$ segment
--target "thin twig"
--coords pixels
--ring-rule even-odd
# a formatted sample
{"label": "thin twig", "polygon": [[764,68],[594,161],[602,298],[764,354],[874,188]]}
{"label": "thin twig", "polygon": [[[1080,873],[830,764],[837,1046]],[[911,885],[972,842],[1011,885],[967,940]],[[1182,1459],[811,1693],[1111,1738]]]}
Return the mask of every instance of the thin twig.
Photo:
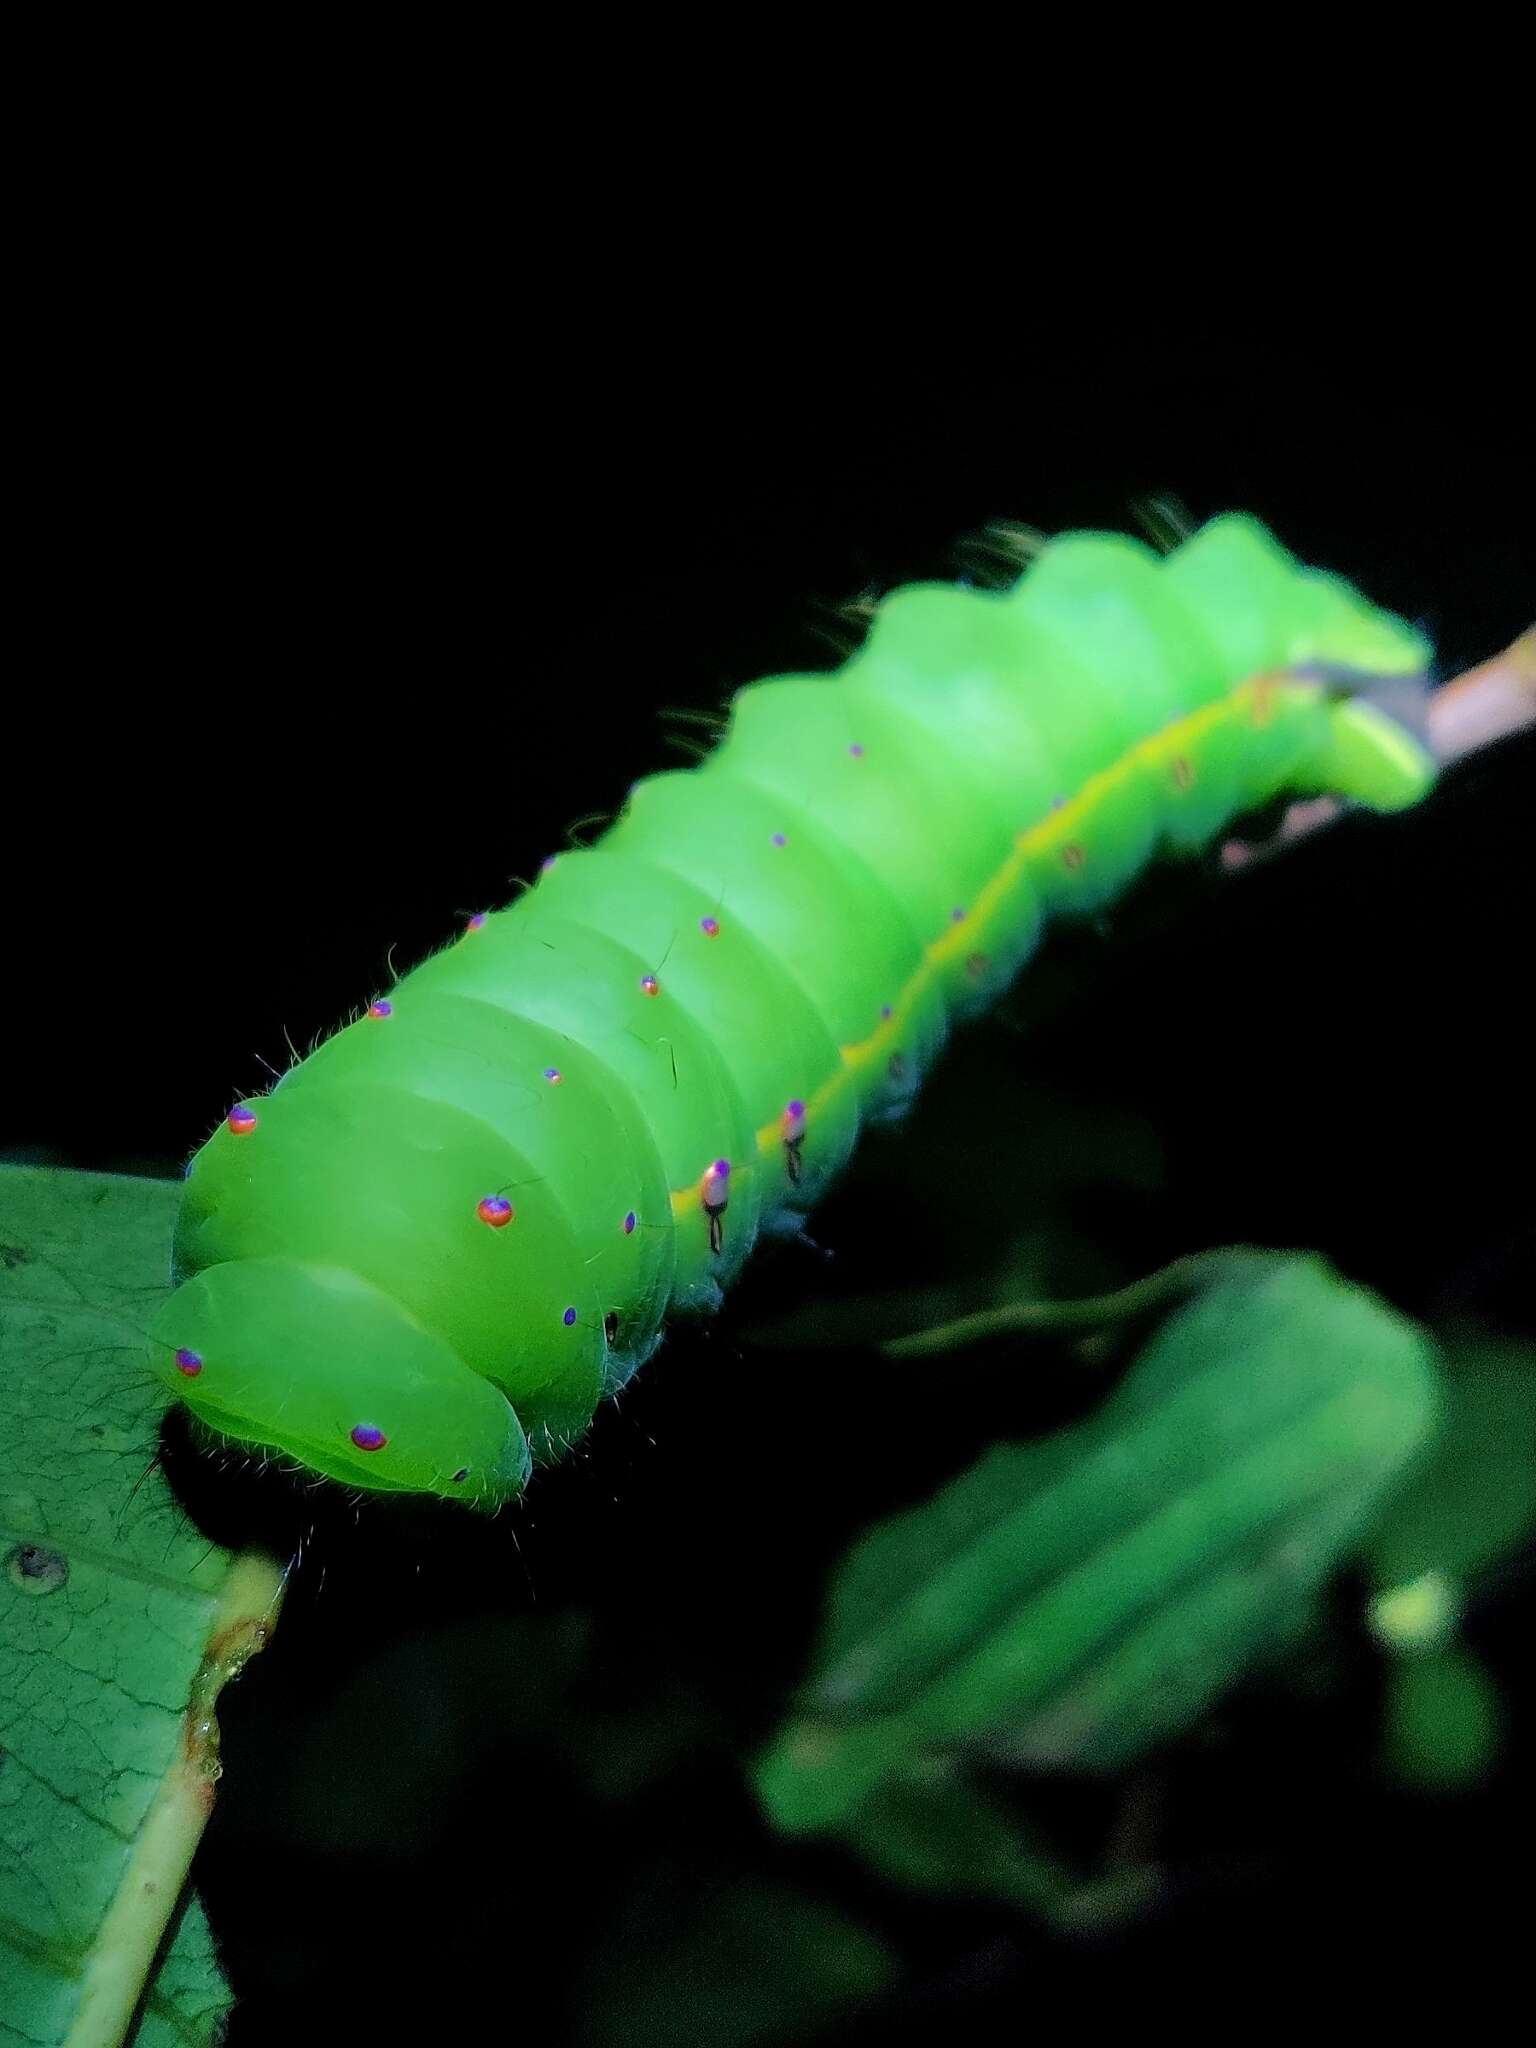
{"label": "thin twig", "polygon": [[[1510,734],[1536,725],[1536,631],[1533,627],[1499,655],[1467,671],[1429,695],[1423,707],[1424,735],[1439,765],[1448,766]],[[1221,848],[1221,862],[1228,871],[1242,868],[1334,821],[1346,807],[1334,796],[1318,796],[1291,804],[1273,835],[1259,846],[1232,839]]]}
{"label": "thin twig", "polygon": [[1276,1251],[1239,1246],[1214,1248],[1186,1255],[1118,1290],[1093,1297],[1017,1301],[978,1311],[937,1326],[880,1342],[880,1354],[892,1358],[919,1357],[1012,1333],[1029,1332],[1038,1334],[1076,1329],[1094,1329],[1136,1317],[1165,1302],[1196,1291],[1212,1276],[1272,1266],[1286,1255]]}
{"label": "thin twig", "polygon": [[1500,655],[1468,671],[1431,695],[1426,712],[1431,744],[1438,760],[1444,765],[1513,732],[1536,724],[1536,629],[1532,627]]}

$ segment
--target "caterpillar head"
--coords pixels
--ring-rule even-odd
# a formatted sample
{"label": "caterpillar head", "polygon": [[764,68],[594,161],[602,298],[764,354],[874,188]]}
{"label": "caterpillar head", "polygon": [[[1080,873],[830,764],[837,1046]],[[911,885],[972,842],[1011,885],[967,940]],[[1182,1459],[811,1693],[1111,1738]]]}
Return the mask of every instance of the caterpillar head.
{"label": "caterpillar head", "polygon": [[1275,668],[1330,667],[1353,674],[1392,676],[1420,673],[1429,667],[1431,646],[1405,621],[1371,604],[1346,579],[1303,566],[1257,518],[1239,512],[1215,517],[1168,556],[1162,572],[1170,589],[1191,611],[1222,656],[1225,674],[1233,679]]}
{"label": "caterpillar head", "polygon": [[166,1385],[215,1437],[294,1460],[332,1479],[376,1492],[438,1496],[490,1510],[520,1491],[530,1470],[530,1448],[517,1414],[500,1390],[465,1366],[449,1346],[366,1280],[342,1269],[271,1256],[209,1266],[176,1290],[150,1327],[154,1368]]}
{"label": "caterpillar head", "polygon": [[1290,660],[1295,664],[1316,663],[1369,676],[1387,677],[1424,674],[1432,663],[1432,647],[1426,638],[1405,620],[1368,602],[1347,580],[1327,573],[1308,571],[1296,579],[1292,608]]}

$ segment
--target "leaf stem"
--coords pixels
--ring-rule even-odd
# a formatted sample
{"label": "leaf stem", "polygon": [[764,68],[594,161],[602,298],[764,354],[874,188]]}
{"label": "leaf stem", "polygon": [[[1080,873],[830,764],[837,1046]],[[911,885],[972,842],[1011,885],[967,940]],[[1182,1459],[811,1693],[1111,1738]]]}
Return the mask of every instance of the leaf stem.
{"label": "leaf stem", "polygon": [[1215,1275],[1232,1273],[1235,1268],[1276,1263],[1292,1255],[1277,1251],[1238,1246],[1213,1248],[1186,1255],[1123,1288],[1095,1296],[1071,1299],[1023,1301],[975,1312],[941,1325],[882,1342],[878,1348],[884,1356],[895,1358],[915,1357],[952,1349],[1005,1334],[1091,1328],[1131,1318],[1165,1301],[1194,1291]]}
{"label": "leaf stem", "polygon": [[222,1690],[264,1646],[276,1621],[286,1579],[286,1567],[264,1552],[249,1549],[235,1558],[220,1594],[183,1718],[179,1748],[148,1810],[121,1881],[83,1962],[81,1998],[64,2048],[120,2048],[137,2011],[212,1807],[220,1769],[215,1705]]}

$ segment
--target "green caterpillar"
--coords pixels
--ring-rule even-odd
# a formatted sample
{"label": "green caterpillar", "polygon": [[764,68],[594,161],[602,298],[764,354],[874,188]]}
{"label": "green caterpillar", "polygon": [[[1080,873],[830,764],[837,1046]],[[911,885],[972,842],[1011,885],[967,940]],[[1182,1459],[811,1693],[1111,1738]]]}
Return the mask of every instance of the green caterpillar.
{"label": "green caterpillar", "polygon": [[865,1122],[900,1115],[957,1021],[991,1003],[1031,955],[1046,920],[1102,907],[1155,853],[1188,854],[1279,793],[1331,792],[1388,811],[1421,796],[1434,767],[1415,739],[1339,680],[1423,672],[1426,642],[1338,578],[1303,568],[1253,519],[1217,518],[1165,557],[1122,537],[1077,533],[1054,540],[1005,592],[926,584],[899,589],[879,606],[866,644],[834,675],[764,680],[737,694],[725,739],[699,768],[646,779],[596,848],[560,854],[509,909],[481,916],[257,1100],[239,1104],[191,1164],[174,1252],[179,1285],[152,1327],[156,1370],[206,1429],[370,1491],[445,1496],[489,1509],[520,1490],[534,1461],[557,1457],[658,1344],[667,1314],[712,1310],[763,1230],[794,1229],[846,1161]]}

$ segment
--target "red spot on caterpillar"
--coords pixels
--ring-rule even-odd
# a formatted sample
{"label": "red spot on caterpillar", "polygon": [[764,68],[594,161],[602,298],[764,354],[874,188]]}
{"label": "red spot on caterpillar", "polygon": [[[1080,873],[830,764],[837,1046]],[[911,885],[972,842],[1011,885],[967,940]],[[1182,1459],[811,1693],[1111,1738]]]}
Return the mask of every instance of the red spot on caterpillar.
{"label": "red spot on caterpillar", "polygon": [[255,1129],[258,1121],[254,1112],[244,1107],[237,1107],[229,1113],[226,1121],[228,1130],[234,1135],[247,1135]]}
{"label": "red spot on caterpillar", "polygon": [[494,1194],[483,1197],[477,1205],[477,1214],[480,1220],[492,1228],[501,1228],[511,1223],[515,1214],[513,1206],[506,1197]]}
{"label": "red spot on caterpillar", "polygon": [[180,1348],[175,1355],[175,1364],[178,1371],[189,1378],[198,1376],[203,1368],[203,1358],[194,1351],[186,1348]]}
{"label": "red spot on caterpillar", "polygon": [[864,747],[859,743],[849,743],[848,750],[849,755],[855,758],[862,758],[864,754]]}
{"label": "red spot on caterpillar", "polygon": [[660,985],[659,978],[654,974],[649,973],[641,977],[639,984],[641,992],[649,997],[657,996],[660,991]]}
{"label": "red spot on caterpillar", "polygon": [[1063,864],[1069,872],[1076,873],[1083,867],[1085,856],[1082,848],[1075,843],[1069,843],[1062,848],[1061,857]]}
{"label": "red spot on caterpillar", "polygon": [[700,920],[700,929],[706,937],[713,938],[718,937],[721,929],[719,922],[714,916],[706,916]]}
{"label": "red spot on caterpillar", "polygon": [[367,1014],[372,1019],[386,1019],[392,1014],[392,1004],[386,999],[377,999],[369,1004]]}
{"label": "red spot on caterpillar", "polygon": [[625,1235],[632,1234],[637,1225],[636,1211],[630,1210],[625,1214],[622,1227]]}
{"label": "red spot on caterpillar", "polygon": [[350,1433],[351,1441],[360,1451],[373,1452],[382,1449],[388,1443],[388,1438],[382,1429],[375,1425],[366,1423],[360,1423],[353,1426]]}
{"label": "red spot on caterpillar", "polygon": [[486,922],[486,913],[477,912],[468,919],[465,929],[466,935],[481,930]]}

